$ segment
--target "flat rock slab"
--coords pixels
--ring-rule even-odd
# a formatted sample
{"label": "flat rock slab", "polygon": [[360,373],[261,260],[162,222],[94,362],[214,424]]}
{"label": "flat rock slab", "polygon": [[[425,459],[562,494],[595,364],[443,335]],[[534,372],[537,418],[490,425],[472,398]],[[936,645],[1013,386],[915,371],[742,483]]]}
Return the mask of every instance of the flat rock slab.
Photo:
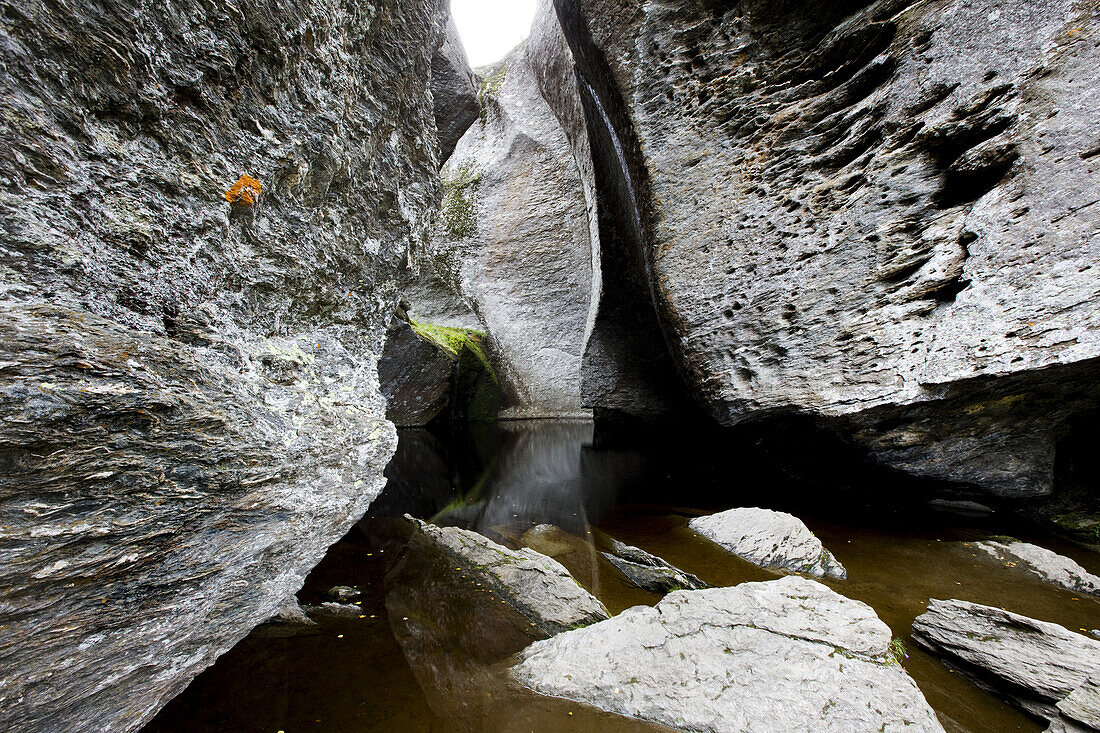
{"label": "flat rock slab", "polygon": [[1029,543],[1014,541],[1007,542],[985,541],[976,543],[976,546],[1001,561],[1016,563],[1023,569],[1049,582],[1078,593],[1100,596],[1100,577],[1092,574],[1072,559],[1042,547]]}
{"label": "flat rock slab", "polygon": [[777,568],[819,577],[827,576],[842,579],[847,577],[845,569],[800,519],[789,514],[760,508],[737,508],[689,521],[689,528],[742,558],[760,566],[771,569]]}
{"label": "flat rock slab", "polygon": [[[1057,707],[1091,679],[1100,678],[1100,641],[1070,631],[1059,625],[1034,619],[1000,609],[958,600],[934,600],[929,602],[928,611],[917,618],[913,625],[913,637],[920,644],[954,664],[1005,691],[1011,700],[1028,711],[1058,723],[1061,716]],[[1097,697],[1083,690],[1066,702],[1079,718],[1087,714],[1084,708]]]}
{"label": "flat rock slab", "polygon": [[440,527],[406,516],[415,524],[411,542],[428,543],[455,562],[468,575],[477,579],[541,630],[549,635],[609,618],[609,613],[602,603],[577,583],[565,567],[553,559],[527,548],[513,551],[475,532],[454,527]]}
{"label": "flat rock slab", "polygon": [[607,560],[625,575],[630,582],[645,590],[656,593],[666,593],[677,590],[699,590],[709,586],[695,576],[677,568],[661,558],[636,547],[628,545],[609,537],[611,551],[602,553]]}
{"label": "flat rock slab", "polygon": [[1073,720],[1084,724],[1100,731],[1100,678],[1088,680],[1062,700],[1058,702],[1056,706],[1063,715]]}
{"label": "flat rock slab", "polygon": [[637,606],[612,619],[530,645],[512,671],[513,677],[534,691],[586,703],[607,711],[690,731],[903,731],[940,731],[944,730],[914,682],[890,656],[891,632],[868,605],[844,597],[815,581],[793,576],[773,581],[696,591],[675,591],[653,607]]}

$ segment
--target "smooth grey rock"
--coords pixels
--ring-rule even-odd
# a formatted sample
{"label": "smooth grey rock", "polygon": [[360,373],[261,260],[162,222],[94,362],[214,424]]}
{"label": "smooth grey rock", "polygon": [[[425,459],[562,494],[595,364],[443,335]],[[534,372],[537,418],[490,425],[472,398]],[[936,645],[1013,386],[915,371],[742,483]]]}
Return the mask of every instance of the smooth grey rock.
{"label": "smooth grey rock", "polygon": [[558,0],[558,10],[575,57],[620,137],[644,234],[644,253],[664,333],[693,391],[725,425],[780,412],[809,413],[866,448],[874,460],[922,476],[976,485],[998,494],[1018,496],[1050,492],[1056,440],[1072,415],[1099,405],[1100,311],[1093,307],[1100,233],[1100,91],[1100,49],[1085,37],[1098,20],[1097,7],[1066,0],[832,3],[812,0],[785,3],[649,2],[642,0]]}
{"label": "smooth grey rock", "polygon": [[727,550],[764,568],[776,568],[823,577],[846,578],[846,570],[799,518],[789,514],[760,508],[736,508],[727,511],[691,520],[688,525],[694,531],[718,544]]}
{"label": "smooth grey rock", "polygon": [[[1022,708],[1055,722],[1059,720],[1059,710],[1054,706],[1092,678],[1100,676],[1100,642],[1055,624],[1041,621],[1000,609],[958,600],[933,600],[928,604],[928,610],[913,622],[913,637],[916,642],[982,681],[989,683]],[[1089,699],[1085,692],[1075,700],[1083,702]]]}
{"label": "smooth grey rock", "polygon": [[1058,702],[1056,706],[1063,715],[1075,721],[1086,725],[1095,730],[1100,730],[1100,684],[1094,679],[1089,679],[1079,687],[1075,688],[1067,697]]}
{"label": "smooth grey rock", "polygon": [[[523,44],[498,65],[483,71],[482,116],[463,136],[441,173],[446,189],[440,223],[430,249],[430,266],[477,315],[490,336],[491,356],[504,385],[504,417],[589,416],[580,399],[581,362],[593,312],[594,283],[598,282],[598,246],[590,218],[591,194],[590,168],[581,168],[557,117],[542,97],[527,45]],[[554,19],[548,5],[543,12]]]}
{"label": "smooth grey rock", "polygon": [[604,557],[625,575],[630,582],[645,590],[656,593],[666,593],[676,590],[695,590],[707,588],[707,584],[692,574],[682,571],[661,558],[636,547],[625,544],[610,537],[611,552],[603,552]]}
{"label": "smooth grey rock", "polygon": [[578,584],[560,562],[527,548],[513,551],[475,532],[454,527],[438,527],[408,516],[413,525],[413,541],[420,543],[421,548],[428,546],[452,560],[469,576],[477,579],[544,633],[550,635],[608,618],[609,614],[603,604]]}
{"label": "smooth grey rock", "polygon": [[891,631],[866,604],[845,598],[814,581],[794,576],[763,583],[746,583],[735,587],[671,593],[653,608],[638,605],[612,619],[535,643],[522,652],[511,674],[522,684],[538,692],[574,700],[612,712],[691,731],[943,731],[935,715],[912,680],[890,656]]}
{"label": "smooth grey rock", "polygon": [[0,14],[0,150],[0,444],[0,604],[0,729],[11,731],[135,731],[203,669],[276,611],[378,494],[396,440],[379,389],[375,366],[408,262],[425,248],[440,197],[429,86],[431,58],[442,37],[442,0],[296,1],[135,3],[127,0],[51,4],[28,0],[4,0]]}
{"label": "smooth grey rock", "polygon": [[1087,572],[1084,568],[1072,559],[1033,544],[1016,541],[1005,543],[993,541],[983,541],[974,545],[1000,560],[1006,562],[1022,563],[1022,568],[1047,581],[1078,593],[1100,596],[1100,577]]}
{"label": "smooth grey rock", "polygon": [[470,67],[466,53],[453,17],[448,17],[443,43],[432,58],[431,79],[431,89],[434,101],[434,114],[438,136],[440,166],[450,157],[458,141],[478,117],[480,109],[478,101],[478,79]]}

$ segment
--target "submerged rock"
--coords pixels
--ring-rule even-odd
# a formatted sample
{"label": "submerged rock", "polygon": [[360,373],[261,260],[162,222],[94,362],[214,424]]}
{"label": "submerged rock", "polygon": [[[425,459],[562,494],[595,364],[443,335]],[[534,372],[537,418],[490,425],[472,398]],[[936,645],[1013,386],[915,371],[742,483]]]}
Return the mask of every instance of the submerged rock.
{"label": "submerged rock", "polygon": [[364,512],[383,486],[382,472],[397,442],[378,388],[376,364],[409,260],[425,249],[440,195],[430,85],[430,61],[442,38],[442,0],[319,1],[219,3],[191,0],[146,4],[123,0],[68,4],[5,0],[3,7],[0,143],[6,158],[0,169],[0,445],[0,608],[0,730],[133,731],[301,587],[306,574]]}
{"label": "submerged rock", "polygon": [[439,527],[407,516],[414,525],[409,552],[424,552],[440,554],[453,561],[462,572],[524,617],[541,632],[550,635],[608,618],[609,614],[603,604],[579,585],[560,562],[527,548],[513,551],[475,532],[454,527]]}
{"label": "submerged rock", "polygon": [[[608,618],[603,605],[576,584],[560,564],[529,549],[512,551],[470,531],[451,527],[442,528],[414,520],[408,545],[400,560],[386,576],[386,604],[391,627],[433,710],[473,731],[485,730],[485,722],[499,714],[498,706],[506,701],[496,666],[531,643],[567,628]],[[471,690],[492,690],[489,696],[471,694]]]}
{"label": "submerged rock", "polygon": [[262,638],[279,638],[295,636],[305,634],[318,633],[317,623],[308,616],[305,608],[300,605],[296,598],[291,598],[280,608],[278,612],[254,629],[253,634]]}
{"label": "submerged rock", "polygon": [[[590,171],[579,163],[557,117],[542,96],[526,43],[497,65],[483,71],[480,118],[464,135],[441,173],[446,190],[439,227],[430,249],[429,268],[472,308],[491,337],[491,355],[505,389],[504,415],[511,417],[588,416],[580,400],[580,362],[588,334],[599,263],[589,209],[592,205]],[[570,60],[566,62],[574,100],[577,93]],[[563,41],[560,52],[569,54]]]}
{"label": "submerged rock", "polygon": [[975,543],[975,546],[983,550],[999,560],[1016,564],[1022,563],[1022,568],[1047,581],[1078,593],[1100,596],[1100,577],[1089,573],[1072,559],[1033,544],[1011,540],[1007,542],[987,541]]}
{"label": "submerged rock", "polygon": [[737,508],[691,520],[688,527],[740,557],[766,568],[775,568],[822,577],[846,578],[846,570],[800,519],[789,514],[760,508]]}
{"label": "submerged rock", "polygon": [[320,604],[303,606],[304,610],[312,620],[347,621],[358,620],[363,614],[362,608],[353,604],[333,602],[324,602]]}
{"label": "submerged rock", "polygon": [[[1055,624],[1041,621],[1000,609],[958,600],[931,600],[927,611],[913,622],[913,638],[920,644],[985,684],[990,685],[1027,711],[1057,723],[1061,716],[1059,703],[1092,678],[1100,677],[1100,642]],[[1079,693],[1067,705],[1081,721],[1081,708],[1096,700],[1090,688]]]}
{"label": "submerged rock", "polygon": [[327,593],[332,600],[339,603],[349,603],[362,596],[362,591],[358,587],[350,586],[333,586]]}
{"label": "submerged rock", "polygon": [[511,675],[525,686],[544,694],[564,697],[609,711],[689,731],[781,730],[786,731],[943,731],[936,716],[904,669],[891,656],[891,633],[866,604],[845,598],[816,582],[793,576],[774,581],[705,590],[673,592],[654,607],[632,607],[612,619],[535,643],[522,653]]}
{"label": "submerged rock", "polygon": [[601,553],[634,584],[643,589],[655,593],[666,593],[676,590],[696,590],[708,587],[705,583],[695,576],[679,569],[659,557],[633,546],[628,545],[608,537],[611,551]]}
{"label": "submerged rock", "polygon": [[[974,485],[1002,495],[1034,495],[1051,490],[1055,444],[1074,416],[1100,405],[1100,310],[1093,307],[1099,242],[1100,213],[1094,192],[1100,188],[1100,97],[1096,93],[1100,48],[1084,37],[1097,22],[1096,8],[1073,0],[916,3],[905,0],[841,3],[804,0],[786,3],[652,2],[641,0],[560,0],[556,5],[574,56],[594,92],[590,119],[604,119],[615,135],[593,136],[593,155],[621,159],[617,187],[630,192],[643,236],[639,239],[664,334],[693,391],[725,425],[783,412],[807,413],[866,449],[874,460],[918,475]],[[649,310],[648,298],[638,297],[635,310]]]}

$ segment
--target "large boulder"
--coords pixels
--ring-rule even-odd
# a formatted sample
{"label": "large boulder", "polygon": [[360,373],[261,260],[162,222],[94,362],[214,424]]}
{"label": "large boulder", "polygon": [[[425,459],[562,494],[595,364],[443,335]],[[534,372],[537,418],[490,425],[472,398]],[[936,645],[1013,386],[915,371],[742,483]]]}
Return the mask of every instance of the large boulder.
{"label": "large boulder", "polygon": [[917,3],[904,0],[649,3],[642,0],[556,0],[565,34],[594,95],[591,105],[614,131],[615,152],[594,150],[595,157],[620,155],[623,186],[633,191],[649,278],[673,353],[695,394],[724,425],[778,413],[808,413],[860,443],[873,459],[922,476],[971,484],[1005,495],[1041,494],[1051,488],[1054,446],[1074,414],[1099,403],[1100,312],[1094,307],[1100,219],[1100,95],[1096,6],[1071,0]]}
{"label": "large boulder", "polygon": [[792,576],[780,580],[698,591],[675,591],[653,607],[639,606],[627,610],[612,619],[533,644],[522,652],[512,674],[519,682],[535,691],[592,705],[600,709],[690,731],[782,730],[787,731],[943,731],[936,716],[911,678],[891,656],[891,633],[866,604],[845,598],[814,581]]}
{"label": "large boulder", "polygon": [[470,593],[475,586],[492,595],[526,619],[541,634],[551,635],[608,618],[609,614],[603,604],[577,583],[565,568],[556,560],[527,548],[515,551],[498,544],[476,532],[455,527],[439,527],[407,516],[414,526],[408,552],[441,557],[455,564],[464,577],[469,577]]}
{"label": "large boulder", "polygon": [[[511,417],[588,415],[581,403],[581,360],[589,333],[599,269],[598,243],[592,227],[591,167],[579,162],[559,121],[541,93],[528,44],[523,44],[496,66],[483,70],[482,115],[461,139],[441,173],[446,189],[440,224],[433,242],[428,264],[477,315],[491,339],[492,357],[505,389],[505,415]],[[577,91],[571,61],[562,65],[570,72],[568,92],[576,99]],[[543,17],[555,21],[548,7]],[[560,52],[569,53],[563,41]]]}
{"label": "large boulder", "polygon": [[1033,544],[1008,539],[1005,543],[992,540],[975,543],[975,546],[1006,564],[1019,567],[1049,582],[1075,592],[1096,596],[1100,596],[1100,577],[1090,573],[1078,563],[1070,558]]}
{"label": "large boulder", "polygon": [[846,570],[800,519],[789,514],[761,508],[736,508],[707,516],[693,519],[688,523],[691,529],[732,553],[762,567],[809,574],[818,577],[846,578]]}
{"label": "large boulder", "polygon": [[1034,619],[1000,609],[958,600],[931,600],[926,611],[913,622],[913,637],[918,643],[974,677],[980,682],[999,691],[1025,710],[1061,725],[1063,713],[1081,722],[1088,713],[1100,719],[1100,708],[1088,707],[1100,700],[1091,687],[1074,692],[1087,685],[1089,679],[1100,679],[1100,642],[1055,624]]}
{"label": "large boulder", "polygon": [[470,67],[466,53],[453,17],[448,17],[443,43],[433,57],[432,64],[431,90],[433,95],[440,164],[444,163],[451,155],[458,141],[478,117],[480,110],[478,91],[479,80]]}
{"label": "large boulder", "polygon": [[425,248],[439,198],[429,66],[442,34],[442,0],[135,3],[123,0],[62,4],[3,1],[0,143],[6,154],[0,174],[0,439],[3,469],[0,473],[0,727],[5,730],[126,731],[137,729],[165,702],[300,588],[304,576],[377,496],[396,439],[377,385],[376,364],[408,261]]}

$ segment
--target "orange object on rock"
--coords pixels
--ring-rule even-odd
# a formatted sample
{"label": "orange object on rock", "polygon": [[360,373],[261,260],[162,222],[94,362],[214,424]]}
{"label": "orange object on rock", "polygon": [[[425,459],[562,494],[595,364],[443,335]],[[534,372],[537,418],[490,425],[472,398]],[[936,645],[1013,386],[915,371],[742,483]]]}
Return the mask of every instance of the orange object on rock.
{"label": "orange object on rock", "polygon": [[225,199],[231,203],[236,203],[248,207],[254,205],[259,199],[262,187],[260,182],[256,179],[244,173],[231,188],[224,193]]}

